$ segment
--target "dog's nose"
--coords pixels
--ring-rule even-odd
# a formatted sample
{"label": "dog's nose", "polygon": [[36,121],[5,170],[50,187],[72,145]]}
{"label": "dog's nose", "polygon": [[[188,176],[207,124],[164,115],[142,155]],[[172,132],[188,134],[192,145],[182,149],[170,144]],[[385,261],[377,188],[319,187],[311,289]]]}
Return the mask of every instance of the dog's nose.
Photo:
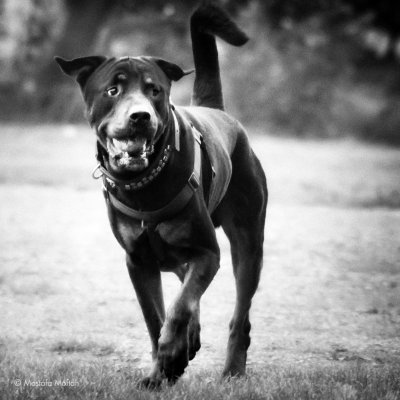
{"label": "dog's nose", "polygon": [[146,112],[135,112],[130,115],[129,119],[131,123],[136,124],[146,122],[150,120],[150,113]]}

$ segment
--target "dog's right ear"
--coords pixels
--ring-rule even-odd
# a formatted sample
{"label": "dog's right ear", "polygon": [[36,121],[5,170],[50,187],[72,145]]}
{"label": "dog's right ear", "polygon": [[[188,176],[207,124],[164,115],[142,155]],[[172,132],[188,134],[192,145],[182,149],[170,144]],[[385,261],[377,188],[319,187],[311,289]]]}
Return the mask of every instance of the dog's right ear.
{"label": "dog's right ear", "polygon": [[88,79],[98,67],[107,61],[107,57],[103,56],[91,56],[78,58],[71,60],[66,60],[60,57],[55,56],[54,59],[60,67],[63,72],[68,75],[75,79],[82,89],[84,87]]}
{"label": "dog's right ear", "polygon": [[196,71],[193,69],[185,71],[183,70],[177,65],[173,63],[160,58],[152,57],[147,57],[147,59],[151,61],[156,63],[158,66],[165,74],[170,80],[177,81],[181,79],[182,77],[190,74]]}

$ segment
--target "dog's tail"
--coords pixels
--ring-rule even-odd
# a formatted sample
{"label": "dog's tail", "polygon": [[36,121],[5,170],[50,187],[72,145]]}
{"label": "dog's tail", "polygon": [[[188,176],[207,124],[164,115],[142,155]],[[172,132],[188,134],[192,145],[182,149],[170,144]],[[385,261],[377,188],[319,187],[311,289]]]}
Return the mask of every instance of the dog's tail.
{"label": "dog's tail", "polygon": [[223,110],[224,108],[217,49],[214,35],[218,36],[230,44],[236,46],[241,46],[248,41],[248,37],[231,19],[224,10],[209,1],[204,1],[192,16],[190,25],[193,51],[196,74],[192,98],[193,105],[215,108]]}

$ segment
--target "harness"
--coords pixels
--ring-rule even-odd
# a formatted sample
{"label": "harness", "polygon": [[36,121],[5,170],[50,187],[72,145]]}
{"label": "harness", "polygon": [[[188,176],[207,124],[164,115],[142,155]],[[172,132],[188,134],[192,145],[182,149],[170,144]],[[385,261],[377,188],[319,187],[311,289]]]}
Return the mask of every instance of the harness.
{"label": "harness", "polygon": [[[103,192],[107,203],[120,212],[134,219],[141,221],[143,227],[145,222],[154,224],[168,219],[182,210],[188,203],[200,185],[201,170],[202,168],[201,156],[202,135],[191,123],[191,130],[194,140],[194,156],[192,172],[185,185],[175,197],[163,207],[155,210],[147,211],[138,210],[126,205],[115,196],[109,189],[109,187],[113,188],[118,187],[124,190],[131,191],[139,190],[151,183],[164,167],[168,161],[172,150],[172,145],[167,145],[148,172],[132,180],[123,180],[115,177],[105,168],[103,158],[99,151],[97,155],[98,164],[92,173],[94,179],[103,179]],[[180,151],[180,129],[178,120],[175,114],[174,108],[171,109],[174,122],[174,134],[175,142],[174,146],[176,151]]]}

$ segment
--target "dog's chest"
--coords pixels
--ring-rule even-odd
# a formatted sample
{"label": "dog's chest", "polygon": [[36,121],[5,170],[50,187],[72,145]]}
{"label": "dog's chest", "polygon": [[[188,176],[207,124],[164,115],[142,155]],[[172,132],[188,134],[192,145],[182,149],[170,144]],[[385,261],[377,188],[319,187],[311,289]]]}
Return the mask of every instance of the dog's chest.
{"label": "dog's chest", "polygon": [[130,254],[133,254],[137,258],[145,262],[156,259],[161,266],[165,265],[167,269],[169,264],[176,264],[177,261],[181,261],[191,244],[192,223],[188,220],[175,219],[157,224],[150,224],[133,221],[126,218],[117,218],[112,225],[114,233],[122,247]]}

